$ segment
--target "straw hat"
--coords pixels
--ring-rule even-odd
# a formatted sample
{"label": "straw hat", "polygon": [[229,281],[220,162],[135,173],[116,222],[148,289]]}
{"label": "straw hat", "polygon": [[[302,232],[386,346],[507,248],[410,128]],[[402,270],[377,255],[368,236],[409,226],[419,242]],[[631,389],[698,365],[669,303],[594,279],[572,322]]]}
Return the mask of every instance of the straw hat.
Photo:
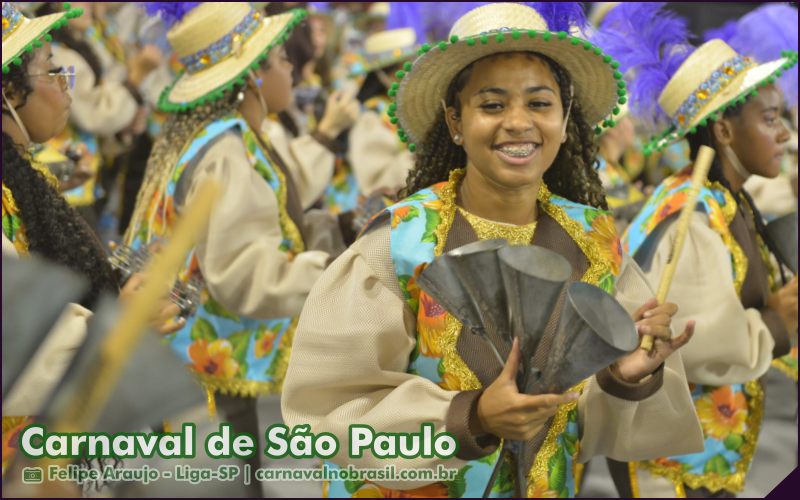
{"label": "straw hat", "polygon": [[367,37],[364,43],[364,55],[367,63],[356,68],[351,72],[350,77],[352,78],[369,73],[373,71],[391,66],[414,57],[419,47],[416,43],[416,34],[413,28],[400,28],[380,32]]}
{"label": "straw hat", "polygon": [[709,119],[713,120],[728,107],[745,102],[746,98],[757,93],[757,88],[773,83],[781,75],[782,71],[792,67],[797,63],[797,52],[786,50],[781,58],[761,64],[757,64],[749,58],[740,55],[722,40],[715,39],[707,42],[695,50],[681,65],[669,81],[659,96],[658,103],[670,118],[672,124],[661,136],[656,138],[645,147],[647,151],[658,150],[674,142],[695,131],[697,126],[705,126]]}
{"label": "straw hat", "polygon": [[275,16],[265,17],[246,2],[205,2],[188,12],[167,34],[168,41],[185,69],[173,84],[165,89],[159,100],[159,106],[163,111],[172,112],[187,110],[205,102],[220,99],[234,84],[243,84],[247,73],[256,68],[274,46],[284,43],[291,31],[306,15],[305,11],[299,9]]}
{"label": "straw hat", "polygon": [[[396,102],[390,105],[389,112],[393,122],[399,121],[401,128],[397,131],[402,141],[409,142],[409,149],[413,151],[424,138],[442,111],[441,102],[451,82],[458,73],[470,64],[486,56],[507,52],[530,51],[543,54],[560,64],[569,74],[574,86],[575,98],[580,102],[588,123],[596,123],[611,114],[616,103],[622,104],[626,102],[624,82],[616,61],[590,42],[564,32],[552,33],[542,16],[535,10],[522,4],[499,3],[482,6],[472,10],[457,20],[450,32],[449,41],[443,41],[433,46],[424,44],[420,50],[421,56],[413,63],[407,62],[397,76],[400,81],[395,83],[389,91],[390,98],[396,96]],[[612,126],[614,121],[606,120],[606,126]]]}
{"label": "straw hat", "polygon": [[25,17],[19,9],[15,2],[2,2],[2,73],[5,74],[9,72],[11,64],[21,65],[22,61],[20,57],[24,51],[31,52],[36,48],[41,47],[44,42],[50,41],[49,31],[65,26],[70,19],[78,17],[83,13],[83,9],[71,9],[69,4],[64,4],[64,12],[57,13],[35,18]]}

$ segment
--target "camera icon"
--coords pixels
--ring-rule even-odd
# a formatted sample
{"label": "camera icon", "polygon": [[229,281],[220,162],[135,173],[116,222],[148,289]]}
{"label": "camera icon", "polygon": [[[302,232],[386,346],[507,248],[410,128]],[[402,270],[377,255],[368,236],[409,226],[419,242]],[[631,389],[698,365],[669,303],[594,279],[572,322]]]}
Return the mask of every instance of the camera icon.
{"label": "camera icon", "polygon": [[22,479],[23,483],[28,484],[38,484],[43,482],[43,472],[42,468],[36,467],[25,467],[22,472]]}

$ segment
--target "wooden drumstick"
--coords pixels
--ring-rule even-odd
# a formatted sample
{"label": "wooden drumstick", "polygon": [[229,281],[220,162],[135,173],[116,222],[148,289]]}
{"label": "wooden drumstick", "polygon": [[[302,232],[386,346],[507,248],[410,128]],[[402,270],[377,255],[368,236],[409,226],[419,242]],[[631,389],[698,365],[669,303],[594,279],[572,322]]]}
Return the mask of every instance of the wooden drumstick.
{"label": "wooden drumstick", "polygon": [[[676,270],[677,265],[688,231],[692,215],[695,210],[700,190],[704,184],[709,170],[714,158],[715,152],[711,147],[701,146],[696,159],[687,199],[680,212],[677,231],[668,262],[661,277],[657,292],[657,300],[660,305],[665,301]],[[644,335],[641,342],[641,348],[649,352],[652,348],[654,339],[651,335]]]}
{"label": "wooden drumstick", "polygon": [[196,242],[209,217],[215,200],[219,192],[219,186],[211,181],[201,186],[194,200],[185,210],[166,246],[151,259],[144,272],[147,277],[141,288],[124,307],[117,322],[101,345],[101,361],[92,377],[92,384],[80,397],[73,401],[54,427],[57,432],[77,432],[89,430],[96,421],[105,403],[111,395],[139,341],[148,329],[148,322],[159,306],[161,299],[167,296],[173,285],[175,277],[185,260],[187,253]]}

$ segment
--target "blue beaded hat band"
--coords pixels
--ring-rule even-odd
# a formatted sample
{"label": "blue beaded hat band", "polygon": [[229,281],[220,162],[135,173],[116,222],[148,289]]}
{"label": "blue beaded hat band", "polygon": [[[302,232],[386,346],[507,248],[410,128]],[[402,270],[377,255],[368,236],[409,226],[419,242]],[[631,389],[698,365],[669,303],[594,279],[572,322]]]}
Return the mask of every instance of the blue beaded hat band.
{"label": "blue beaded hat band", "polygon": [[2,73],[5,74],[9,72],[12,65],[21,65],[23,52],[32,52],[51,39],[49,32],[66,25],[69,20],[82,14],[82,9],[71,9],[69,4],[65,3],[63,12],[48,15],[35,18],[27,18],[20,11],[15,2],[2,2]]}
{"label": "blue beaded hat band", "polygon": [[364,43],[364,56],[367,62],[362,66],[353,68],[349,77],[354,78],[381,69],[392,66],[407,60],[415,58],[419,49],[414,28],[399,28],[379,32],[367,37]]}
{"label": "blue beaded hat band", "polygon": [[785,70],[794,66],[797,62],[797,52],[787,50],[782,58],[761,64],[757,64],[748,58],[742,56],[721,40],[713,39],[697,48],[683,63],[669,81],[659,96],[658,103],[671,120],[671,126],[659,136],[654,138],[645,148],[646,153],[660,149],[681,139],[686,135],[695,131],[697,126],[705,126],[709,120],[715,119],[730,106],[744,102],[748,96],[756,94],[758,88],[772,83]]}
{"label": "blue beaded hat band", "polygon": [[187,13],[167,34],[170,45],[186,68],[177,78],[175,82],[164,90],[159,101],[159,109],[168,112],[181,112],[220,98],[235,85],[243,85],[249,72],[256,69],[267,56],[272,48],[285,42],[294,27],[306,17],[305,11],[299,9],[275,16],[264,16],[247,2],[204,2]]}

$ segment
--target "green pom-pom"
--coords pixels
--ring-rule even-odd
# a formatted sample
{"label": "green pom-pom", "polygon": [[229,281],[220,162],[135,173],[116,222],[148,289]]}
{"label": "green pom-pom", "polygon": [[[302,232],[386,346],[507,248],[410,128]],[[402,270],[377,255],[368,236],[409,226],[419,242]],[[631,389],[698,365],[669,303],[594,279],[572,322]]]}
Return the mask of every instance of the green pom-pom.
{"label": "green pom-pom", "polygon": [[608,128],[612,126],[611,125],[612,121],[608,119],[605,119],[602,123],[604,127]]}
{"label": "green pom-pom", "polygon": [[618,88],[622,89],[626,88],[626,84],[624,80],[618,80],[617,83]]}
{"label": "green pom-pom", "polygon": [[440,51],[445,51],[447,48],[447,43],[443,41],[438,43],[438,47]]}
{"label": "green pom-pom", "polygon": [[757,89],[753,89],[749,94],[750,97],[756,97],[758,95],[758,91]]}
{"label": "green pom-pom", "polygon": [[703,118],[699,123],[699,124],[701,127],[705,127],[708,123],[708,122],[707,118]]}
{"label": "green pom-pom", "polygon": [[395,124],[396,124],[400,121],[399,120],[397,117],[393,116],[390,119],[390,123]]}
{"label": "green pom-pom", "polygon": [[531,38],[535,38],[537,34],[535,30],[528,30],[527,33],[528,37]]}
{"label": "green pom-pom", "polygon": [[69,2],[65,2],[64,4],[63,2],[63,9],[69,11],[71,7],[71,4]]}
{"label": "green pom-pom", "polygon": [[610,63],[612,61],[612,57],[611,56],[606,54],[606,55],[603,56],[603,61],[606,63]]}
{"label": "green pom-pom", "polygon": [[33,52],[34,48],[32,43],[25,46],[24,50],[29,53]]}
{"label": "green pom-pom", "polygon": [[549,41],[552,37],[552,36],[551,32],[545,32],[542,36],[543,40],[545,41]]}
{"label": "green pom-pom", "polygon": [[3,66],[2,69],[2,73],[4,74],[8,74],[10,72],[10,68],[7,66]]}
{"label": "green pom-pom", "polygon": [[563,31],[559,31],[557,34],[557,38],[560,40],[565,40],[568,35],[567,33]]}
{"label": "green pom-pom", "polygon": [[777,70],[774,74],[776,78],[780,78],[782,76],[782,72],[781,70]]}
{"label": "green pom-pom", "polygon": [[396,112],[397,106],[396,102],[393,102],[389,104],[388,109],[389,112],[392,113]]}
{"label": "green pom-pom", "polygon": [[45,34],[44,37],[43,37],[46,42],[51,42],[52,40],[52,35],[48,33],[49,34]]}
{"label": "green pom-pom", "polygon": [[412,143],[408,145],[408,150],[413,153],[414,152],[416,151],[416,144]]}
{"label": "green pom-pom", "polygon": [[595,46],[593,50],[594,53],[599,56],[600,55],[602,54],[602,50],[599,47]]}
{"label": "green pom-pom", "polygon": [[600,126],[596,126],[594,130],[595,134],[598,135],[602,133],[602,128]]}
{"label": "green pom-pom", "polygon": [[518,40],[521,38],[521,34],[519,30],[515,29],[513,30],[512,31],[512,37],[514,40]]}
{"label": "green pom-pom", "polygon": [[397,93],[398,92],[394,89],[390,89],[387,93],[388,96],[391,97],[395,97]]}
{"label": "green pom-pom", "polygon": [[470,46],[474,46],[476,42],[474,38],[468,38],[467,41],[467,45]]}
{"label": "green pom-pom", "polygon": [[615,60],[610,63],[610,66],[615,70],[619,68],[620,64],[618,61]]}
{"label": "green pom-pom", "polygon": [[615,106],[612,111],[612,114],[617,115],[621,112],[620,108]]}
{"label": "green pom-pom", "polygon": [[22,61],[21,58],[17,57],[16,57],[12,60],[12,64],[17,65],[15,66],[20,66],[22,65]]}
{"label": "green pom-pom", "polygon": [[689,129],[689,133],[691,134],[695,134],[697,132],[697,128],[695,127],[691,127],[693,128]]}
{"label": "green pom-pom", "polygon": [[400,138],[401,142],[406,143],[408,142],[408,138],[405,136],[401,136]]}
{"label": "green pom-pom", "polygon": [[395,74],[395,75],[397,79],[401,79],[405,76],[406,72],[402,70],[398,70]]}
{"label": "green pom-pom", "polygon": [[771,76],[765,81],[769,84],[773,84],[776,80],[774,76]]}
{"label": "green pom-pom", "polygon": [[593,44],[592,43],[588,41],[584,41],[583,44],[583,48],[586,50],[590,50],[593,48]]}
{"label": "green pom-pom", "polygon": [[423,53],[427,53],[431,49],[431,45],[427,43],[424,43],[421,48],[421,49]]}
{"label": "green pom-pom", "polygon": [[459,41],[459,37],[456,35],[451,35],[450,38],[450,42],[453,44],[457,43]]}
{"label": "green pom-pom", "polygon": [[481,34],[480,39],[481,44],[485,44],[484,45],[488,43],[488,36],[486,35],[482,35]]}
{"label": "green pom-pom", "polygon": [[33,43],[34,47],[39,48],[41,48],[43,45],[43,41],[41,40],[35,40]]}
{"label": "green pom-pom", "polygon": [[623,76],[622,73],[618,71],[614,71],[613,76],[616,80],[618,80],[622,79]]}
{"label": "green pom-pom", "polygon": [[502,33],[498,33],[495,37],[495,39],[497,43],[502,43],[504,40],[505,42],[505,37]]}
{"label": "green pom-pom", "polygon": [[617,95],[620,97],[624,97],[626,94],[626,90],[623,88],[617,90]]}
{"label": "green pom-pom", "polygon": [[412,63],[410,62],[405,62],[403,66],[403,69],[407,72],[411,71],[412,67]]}
{"label": "green pom-pom", "polygon": [[576,37],[571,37],[570,43],[573,45],[577,45],[580,43],[580,39]]}
{"label": "green pom-pom", "polygon": [[625,104],[627,101],[626,97],[620,97],[617,102],[621,105]]}

